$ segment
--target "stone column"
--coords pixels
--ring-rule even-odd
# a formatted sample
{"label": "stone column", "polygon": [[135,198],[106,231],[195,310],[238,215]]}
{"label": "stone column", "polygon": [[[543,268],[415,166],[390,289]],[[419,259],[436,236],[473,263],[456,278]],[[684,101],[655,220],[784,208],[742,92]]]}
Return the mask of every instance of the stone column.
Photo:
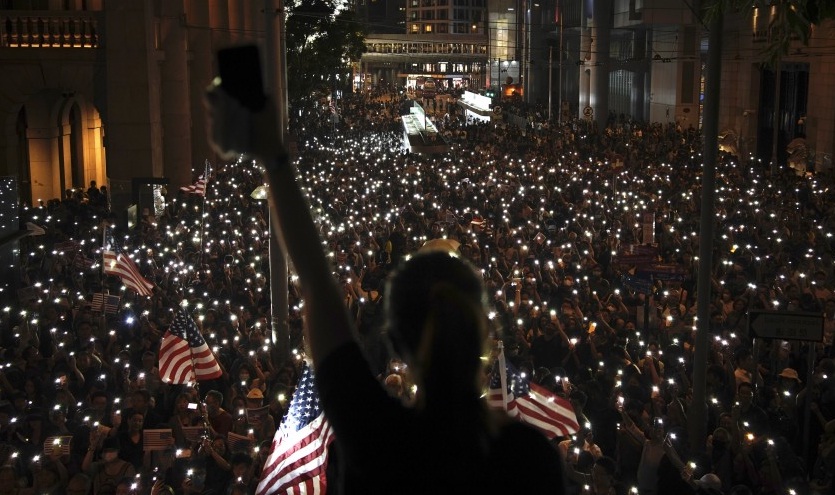
{"label": "stone column", "polygon": [[[192,182],[191,168],[198,168],[202,170],[203,160],[193,159],[191,144],[191,120],[190,89],[187,56],[187,31],[180,21],[185,13],[182,2],[161,2],[160,31],[161,48],[166,55],[159,65],[161,93],[161,121],[165,132],[163,144],[163,153],[165,168],[165,176],[171,180],[170,190]],[[201,87],[196,85],[195,90],[199,91]]]}

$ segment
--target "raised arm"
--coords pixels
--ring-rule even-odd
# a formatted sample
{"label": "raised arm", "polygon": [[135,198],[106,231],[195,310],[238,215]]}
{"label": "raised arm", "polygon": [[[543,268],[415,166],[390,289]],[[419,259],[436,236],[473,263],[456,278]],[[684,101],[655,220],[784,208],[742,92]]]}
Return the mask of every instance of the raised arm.
{"label": "raised arm", "polygon": [[305,300],[307,338],[314,364],[321,364],[336,348],[353,339],[351,323],[346,309],[342,303],[342,293],[333,276],[322,246],[321,239],[310,214],[310,208],[296,180],[296,172],[288,157],[285,143],[281,143],[276,110],[272,102],[268,101],[263,111],[253,113],[246,109],[217,86],[211,86],[207,93],[206,100],[212,145],[221,156],[229,158],[245,152],[261,161],[265,168],[265,177],[270,187],[270,218],[299,276],[302,294]]}

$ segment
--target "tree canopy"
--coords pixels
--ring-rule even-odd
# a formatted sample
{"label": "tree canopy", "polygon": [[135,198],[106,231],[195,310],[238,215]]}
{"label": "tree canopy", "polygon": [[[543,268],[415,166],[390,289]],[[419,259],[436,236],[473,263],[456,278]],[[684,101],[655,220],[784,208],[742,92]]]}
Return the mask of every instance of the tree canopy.
{"label": "tree canopy", "polygon": [[773,10],[774,14],[768,27],[769,33],[769,41],[765,46],[762,55],[763,62],[772,66],[788,54],[793,42],[797,41],[807,46],[815,26],[819,26],[825,20],[835,18],[835,0],[716,0],[709,3],[706,10],[708,20],[711,15],[723,15],[727,9],[748,14],[754,9]]}
{"label": "tree canopy", "polygon": [[365,50],[365,33],[361,24],[356,21],[354,12],[350,10],[338,10],[334,0],[291,0],[287,2],[286,36],[288,93],[291,101],[299,101],[321,90],[328,91],[350,84],[351,63],[359,59]]}

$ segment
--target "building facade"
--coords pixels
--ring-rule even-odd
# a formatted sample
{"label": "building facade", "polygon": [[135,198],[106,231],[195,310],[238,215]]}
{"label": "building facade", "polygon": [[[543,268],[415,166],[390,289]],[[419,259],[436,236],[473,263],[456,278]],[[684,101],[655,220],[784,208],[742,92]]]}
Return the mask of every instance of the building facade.
{"label": "building facade", "polygon": [[190,183],[203,168],[204,160],[214,158],[207,141],[202,96],[215,73],[215,52],[219,48],[252,40],[264,44],[265,29],[278,21],[278,7],[265,13],[265,3],[240,0],[218,1],[194,0],[171,1],[121,0],[109,1],[99,0],[6,0],[0,7],[0,60],[5,71],[0,86],[0,115],[5,129],[0,135],[1,174],[20,177],[20,198],[28,203],[62,197],[67,189],[87,187],[91,181],[109,185],[114,207],[128,206],[136,196],[136,178],[167,178],[173,187]]}
{"label": "building facade", "polygon": [[[375,23],[368,23],[367,53],[361,58],[358,79],[375,84],[387,82],[400,86],[415,86],[416,82],[428,78],[435,79],[441,88],[465,87],[482,88],[486,83],[488,0],[404,0],[403,5],[403,29],[398,33],[392,33],[387,29],[383,30]],[[360,0],[364,6],[367,0]]]}
{"label": "building facade", "polygon": [[[450,38],[436,41],[438,29],[451,29],[446,9],[458,8],[443,1],[407,0],[406,32],[396,39],[370,36],[364,67],[367,71],[381,71],[379,77],[405,85],[409,76],[442,72],[455,52],[440,47],[472,35],[466,43],[466,63],[459,68],[483,75],[471,78],[470,90],[488,89],[520,96],[524,101],[550,108],[556,118],[593,118],[601,126],[612,116],[701,128],[702,121],[708,33],[689,1],[679,0],[487,0],[483,35],[476,24],[470,26],[475,33],[443,33]],[[828,97],[835,82],[834,55],[828,48],[834,38],[831,20],[814,27],[808,46],[794,45],[781,61],[779,71],[764,64],[764,50],[769,44],[768,26],[776,13],[767,9],[753,9],[749,12],[725,14],[722,50],[722,96],[719,127],[723,132],[738,136],[737,148],[743,157],[751,155],[767,161],[776,156],[781,163],[785,161],[787,144],[797,138],[805,139],[813,167],[830,168],[835,135],[835,101]],[[396,55],[380,54],[384,51],[399,51]],[[459,7],[473,3],[459,0]],[[445,14],[436,11],[442,3]]]}

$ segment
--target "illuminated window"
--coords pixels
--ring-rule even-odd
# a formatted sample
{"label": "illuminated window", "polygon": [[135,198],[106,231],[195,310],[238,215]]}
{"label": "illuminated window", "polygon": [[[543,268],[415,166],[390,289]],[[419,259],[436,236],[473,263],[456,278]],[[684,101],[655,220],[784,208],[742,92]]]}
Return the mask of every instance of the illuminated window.
{"label": "illuminated window", "polygon": [[412,33],[418,33],[420,32],[420,28],[419,24],[413,24],[412,23],[411,28]]}

